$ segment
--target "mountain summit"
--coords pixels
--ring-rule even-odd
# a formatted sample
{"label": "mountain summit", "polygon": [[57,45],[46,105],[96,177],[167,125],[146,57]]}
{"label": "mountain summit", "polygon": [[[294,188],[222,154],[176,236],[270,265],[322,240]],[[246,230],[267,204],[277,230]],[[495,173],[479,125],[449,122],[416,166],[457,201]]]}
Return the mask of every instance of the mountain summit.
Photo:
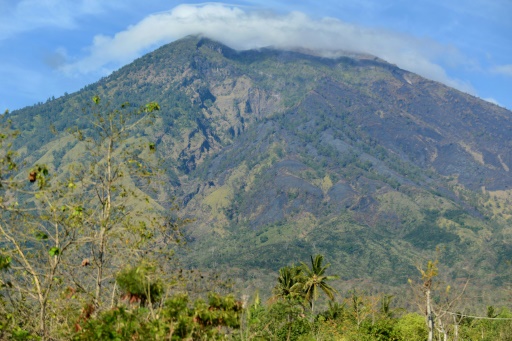
{"label": "mountain summit", "polygon": [[61,133],[74,126],[88,127],[79,109],[95,94],[116,104],[128,101],[136,105],[156,100],[163,110],[154,125],[138,132],[155,142],[158,155],[163,162],[167,184],[160,195],[177,198],[184,214],[197,219],[185,229],[190,251],[183,257],[190,266],[223,269],[248,282],[257,273],[267,273],[315,253],[325,254],[343,280],[362,279],[377,283],[400,285],[416,273],[415,264],[441,250],[441,261],[450,266],[453,276],[477,278],[482,287],[500,285],[509,277],[504,261],[512,256],[509,220],[512,215],[508,205],[512,194],[511,112],[487,102],[411,73],[371,56],[348,55],[337,58],[325,58],[302,52],[271,49],[237,51],[217,42],[202,37],[188,37],[164,46],[76,93],[4,115],[23,133],[19,147],[28,164],[47,162],[58,172],[74,159],[64,133],[55,136],[49,133],[51,126]]}

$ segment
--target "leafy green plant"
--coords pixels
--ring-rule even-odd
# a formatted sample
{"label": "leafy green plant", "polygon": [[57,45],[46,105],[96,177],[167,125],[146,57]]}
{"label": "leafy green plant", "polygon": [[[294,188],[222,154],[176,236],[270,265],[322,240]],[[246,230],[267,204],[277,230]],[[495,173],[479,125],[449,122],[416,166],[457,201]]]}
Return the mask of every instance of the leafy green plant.
{"label": "leafy green plant", "polygon": [[199,299],[191,304],[187,294],[179,294],[169,297],[159,309],[158,317],[152,317],[149,309],[140,307],[133,309],[128,309],[124,307],[118,307],[102,313],[96,317],[88,319],[85,323],[78,325],[77,331],[72,338],[76,340],[179,340],[187,339],[202,340],[211,340],[224,339],[229,331],[240,328],[241,305],[231,296],[223,296],[213,293],[209,293],[207,301]]}
{"label": "leafy green plant", "polygon": [[155,268],[145,264],[133,267],[127,267],[117,274],[116,279],[120,289],[124,294],[123,296],[131,302],[140,302],[140,304],[144,306],[148,301],[148,305],[159,300],[163,292],[163,284],[161,280],[155,279],[154,272]]}

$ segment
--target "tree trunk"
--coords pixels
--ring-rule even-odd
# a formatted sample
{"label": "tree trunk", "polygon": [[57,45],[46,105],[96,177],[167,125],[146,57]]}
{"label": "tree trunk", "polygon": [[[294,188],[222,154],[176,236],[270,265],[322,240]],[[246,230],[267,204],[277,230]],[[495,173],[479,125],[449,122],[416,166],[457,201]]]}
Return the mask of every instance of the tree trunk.
{"label": "tree trunk", "polygon": [[105,232],[103,228],[100,233],[100,243],[97,264],[98,268],[97,269],[96,287],[95,289],[94,304],[97,309],[99,306],[99,301],[101,293],[102,284],[103,276],[104,254],[105,244]]}
{"label": "tree trunk", "polygon": [[453,315],[454,323],[454,341],[458,341],[459,337],[458,332],[458,324],[456,315]]}
{"label": "tree trunk", "polygon": [[40,302],[40,308],[39,321],[39,325],[41,340],[44,341],[46,340],[46,325],[45,321],[46,315],[46,302]]}
{"label": "tree trunk", "polygon": [[98,308],[100,299],[103,277],[103,270],[104,266],[107,240],[106,241],[111,211],[112,197],[111,198],[112,182],[112,156],[114,148],[114,142],[112,136],[109,140],[108,144],[105,177],[105,184],[104,182],[106,196],[103,205],[102,217],[101,221],[100,234],[99,238],[100,240],[99,250],[97,264],[98,268],[96,281],[95,304],[96,308]]}
{"label": "tree trunk", "polygon": [[432,341],[433,339],[434,325],[434,319],[431,307],[430,294],[430,289],[427,289],[426,292],[427,313],[428,329],[428,341]]}

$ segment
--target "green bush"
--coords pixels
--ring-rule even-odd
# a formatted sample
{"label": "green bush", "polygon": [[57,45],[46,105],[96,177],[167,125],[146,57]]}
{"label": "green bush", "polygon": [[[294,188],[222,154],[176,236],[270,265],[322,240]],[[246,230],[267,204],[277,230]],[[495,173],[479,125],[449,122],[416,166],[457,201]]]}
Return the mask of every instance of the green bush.
{"label": "green bush", "polygon": [[120,288],[124,293],[126,298],[130,299],[130,302],[140,301],[141,305],[145,305],[146,301],[153,302],[157,301],[160,297],[163,291],[163,283],[159,280],[152,280],[154,268],[145,264],[135,267],[128,267],[123,270],[116,276],[116,280]]}
{"label": "green bush", "polygon": [[241,303],[236,301],[232,296],[221,296],[214,293],[209,293],[207,301],[199,299],[191,304],[187,294],[177,294],[166,300],[161,306],[149,307],[139,307],[132,309],[125,307],[118,307],[87,320],[81,324],[77,324],[77,331],[74,336],[73,340],[180,340],[184,339],[203,340],[209,340],[224,339],[232,329],[240,328]]}
{"label": "green bush", "polygon": [[397,336],[398,340],[409,341],[425,341],[428,337],[428,332],[426,324],[424,317],[416,313],[410,313],[402,316],[397,322],[395,326],[395,332]]}

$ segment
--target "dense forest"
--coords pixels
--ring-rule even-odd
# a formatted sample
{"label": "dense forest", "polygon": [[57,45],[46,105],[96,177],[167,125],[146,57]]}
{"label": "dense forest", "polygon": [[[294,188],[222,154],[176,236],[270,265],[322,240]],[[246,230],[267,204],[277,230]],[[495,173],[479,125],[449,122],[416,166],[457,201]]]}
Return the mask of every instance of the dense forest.
{"label": "dense forest", "polygon": [[[16,140],[19,134],[6,122],[0,135],[0,229],[1,239],[0,262],[0,338],[19,340],[209,340],[216,339],[251,340],[510,340],[512,333],[512,313],[503,305],[493,306],[481,301],[471,301],[467,294],[472,280],[460,281],[442,275],[442,266],[436,258],[419,264],[397,293],[360,289],[344,290],[336,287],[341,275],[331,271],[328,254],[314,254],[295,264],[282,264],[267,287],[274,288],[269,292],[256,290],[242,295],[230,278],[214,269],[184,266],[179,257],[187,251],[187,239],[182,230],[193,221],[193,216],[180,214],[179,205],[169,197],[161,195],[166,172],[156,156],[158,146],[138,131],[157,121],[161,105],[154,102],[138,107],[126,103],[114,106],[94,96],[83,112],[88,128],[77,126],[67,132],[66,140],[73,152],[82,156],[57,173],[46,164],[26,165],[20,157]],[[396,275],[388,268],[388,277]]]}

